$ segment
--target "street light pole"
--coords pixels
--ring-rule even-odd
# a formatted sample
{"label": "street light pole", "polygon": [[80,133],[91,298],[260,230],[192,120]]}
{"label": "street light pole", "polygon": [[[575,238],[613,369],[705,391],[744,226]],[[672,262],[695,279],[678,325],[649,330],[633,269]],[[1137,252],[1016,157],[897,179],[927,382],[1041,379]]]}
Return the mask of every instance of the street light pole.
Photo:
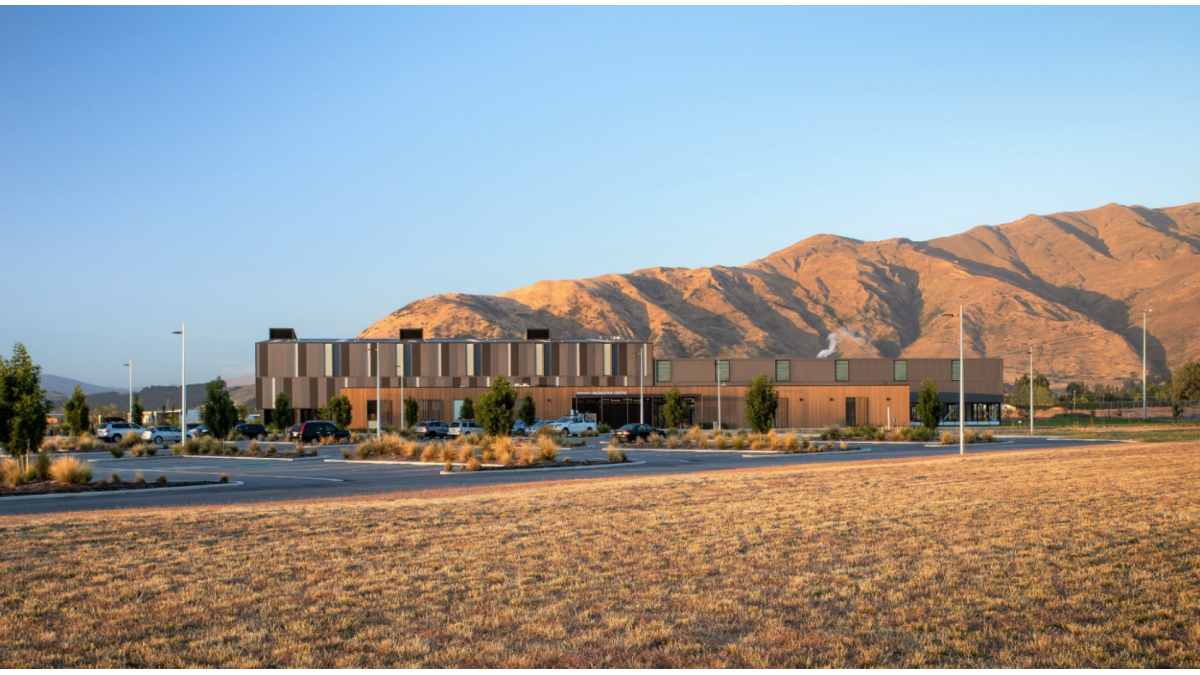
{"label": "street light pole", "polygon": [[646,364],[645,353],[645,346],[635,352],[640,359],[639,382],[639,424],[644,424],[644,373]]}
{"label": "street light pole", "polygon": [[721,384],[719,366],[720,360],[715,358],[714,366],[714,370],[716,382],[717,394],[717,429],[721,429],[723,425],[721,419]]}
{"label": "street light pole", "polygon": [[381,367],[379,343],[374,344],[376,378],[377,389],[376,404],[376,420],[377,440],[381,439],[382,418],[381,395]]}
{"label": "street light pole", "polygon": [[1029,348],[1030,362],[1029,385],[1030,403],[1029,426],[1029,433],[1032,437],[1034,433],[1034,382],[1033,359],[1033,348],[1032,344]]}
{"label": "street light pole", "polygon": [[1147,315],[1151,310],[1145,307],[1142,311],[1143,315],[1143,324],[1142,375],[1143,420],[1147,420],[1146,371],[1147,325]]}
{"label": "street light pole", "polygon": [[[960,455],[965,454],[965,374],[963,328],[963,306],[961,303],[957,316],[959,319],[959,345],[960,349],[959,358],[959,406],[958,410],[959,426]],[[954,317],[956,315],[952,313],[943,313],[942,317]]]}
{"label": "street light pole", "polygon": [[186,344],[185,325],[181,323],[181,330],[172,333],[181,336],[181,402],[180,423],[181,435],[182,441],[186,442],[188,437],[187,432],[186,362]]}
{"label": "street light pole", "polygon": [[133,414],[133,403],[132,380],[132,358],[130,358],[128,363],[124,364],[128,368],[129,384],[129,404],[128,421],[133,424],[132,412]]}

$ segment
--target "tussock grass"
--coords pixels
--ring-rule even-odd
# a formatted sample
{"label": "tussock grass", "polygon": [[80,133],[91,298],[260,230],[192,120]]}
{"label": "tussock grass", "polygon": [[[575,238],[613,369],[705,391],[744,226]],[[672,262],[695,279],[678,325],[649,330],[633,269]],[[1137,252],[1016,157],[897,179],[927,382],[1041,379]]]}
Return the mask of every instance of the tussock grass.
{"label": "tussock grass", "polygon": [[666,476],[632,477],[304,502],[0,517],[1,667],[589,667],[1200,667],[1200,494],[1200,453],[1193,444],[1155,444],[1026,451]]}
{"label": "tussock grass", "polygon": [[9,458],[5,458],[0,461],[0,484],[9,488],[15,488],[25,484],[27,481],[26,472],[21,468],[20,463],[15,459]]}
{"label": "tussock grass", "polygon": [[93,475],[93,470],[91,464],[87,462],[82,462],[75,457],[65,456],[56,458],[49,469],[49,477],[56,482],[63,485],[77,485],[91,482]]}

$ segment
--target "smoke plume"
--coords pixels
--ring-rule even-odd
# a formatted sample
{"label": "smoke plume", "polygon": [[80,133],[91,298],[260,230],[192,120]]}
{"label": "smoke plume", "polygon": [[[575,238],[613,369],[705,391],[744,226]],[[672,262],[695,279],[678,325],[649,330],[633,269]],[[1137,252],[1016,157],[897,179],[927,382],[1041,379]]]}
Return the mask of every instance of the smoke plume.
{"label": "smoke plume", "polygon": [[827,337],[827,348],[822,350],[817,354],[817,358],[825,358],[831,356],[836,352],[839,341],[846,340],[852,340],[861,344],[865,341],[851,331],[840,327],[837,331],[829,333]]}

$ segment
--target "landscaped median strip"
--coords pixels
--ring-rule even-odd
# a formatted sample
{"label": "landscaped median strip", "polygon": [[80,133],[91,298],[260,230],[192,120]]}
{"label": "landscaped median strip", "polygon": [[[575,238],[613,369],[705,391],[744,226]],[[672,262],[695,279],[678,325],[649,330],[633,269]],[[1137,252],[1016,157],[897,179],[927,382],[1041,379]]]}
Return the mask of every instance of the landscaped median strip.
{"label": "landscaped median strip", "polygon": [[[543,467],[523,469],[508,468],[501,464],[489,463],[482,463],[480,466],[485,468],[478,471],[469,471],[462,469],[451,472],[441,470],[440,474],[447,475],[489,473],[506,473],[558,471],[584,469],[606,468],[643,465],[646,461],[629,461],[616,463],[605,462],[593,464],[556,467]],[[328,459],[324,462],[336,463],[387,465],[422,466],[436,468],[445,466],[443,462],[410,461]],[[465,467],[465,463],[453,462],[454,467]]]}
{"label": "landscaped median strip", "polygon": [[0,497],[0,504],[10,501],[65,498],[95,497],[128,494],[137,494],[156,493],[166,491],[178,491],[241,486],[245,483],[238,481],[231,481],[224,483],[218,482],[209,484],[169,487],[95,491],[87,492],[74,492],[28,495],[21,495]]}
{"label": "landscaped median strip", "polygon": [[[442,475],[459,475],[498,474],[541,472],[549,472],[607,468],[616,468],[641,465],[645,465],[647,461],[629,461],[617,463],[604,463],[558,467],[547,467],[520,469],[513,469],[469,471],[461,470],[453,472],[442,470],[438,473]],[[484,467],[498,467],[502,465],[483,464]]]}
{"label": "landscaped median strip", "polygon": [[314,455],[302,457],[283,457],[261,456],[233,455],[170,455],[189,459],[196,458],[216,459],[256,461],[260,460],[277,461],[299,461],[320,459],[320,455]]}

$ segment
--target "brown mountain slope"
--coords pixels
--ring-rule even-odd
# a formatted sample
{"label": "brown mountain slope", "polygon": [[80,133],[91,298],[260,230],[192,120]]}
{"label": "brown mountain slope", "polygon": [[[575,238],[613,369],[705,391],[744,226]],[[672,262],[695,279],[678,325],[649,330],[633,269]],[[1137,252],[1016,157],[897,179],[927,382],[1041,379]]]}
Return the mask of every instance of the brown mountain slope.
{"label": "brown mountain slope", "polygon": [[836,350],[840,355],[923,356],[957,352],[957,322],[940,316],[965,303],[967,355],[1004,356],[1009,379],[1026,369],[1028,344],[1035,344],[1035,367],[1055,380],[1115,381],[1141,373],[1141,307],[1152,306],[1148,352],[1151,371],[1160,374],[1200,355],[1200,202],[1160,210],[1112,204],[1093,210],[1027,217],[1006,225],[977,227],[958,235],[921,242],[906,239],[866,242],[830,235],[817,235],[742,267],[653,268],[586,279],[541,282],[496,296],[442,295],[413,302],[367,328],[359,337],[393,337],[401,326],[424,326],[427,337],[519,337],[527,327],[549,327],[556,336],[653,338],[661,356],[815,356],[838,334]]}

